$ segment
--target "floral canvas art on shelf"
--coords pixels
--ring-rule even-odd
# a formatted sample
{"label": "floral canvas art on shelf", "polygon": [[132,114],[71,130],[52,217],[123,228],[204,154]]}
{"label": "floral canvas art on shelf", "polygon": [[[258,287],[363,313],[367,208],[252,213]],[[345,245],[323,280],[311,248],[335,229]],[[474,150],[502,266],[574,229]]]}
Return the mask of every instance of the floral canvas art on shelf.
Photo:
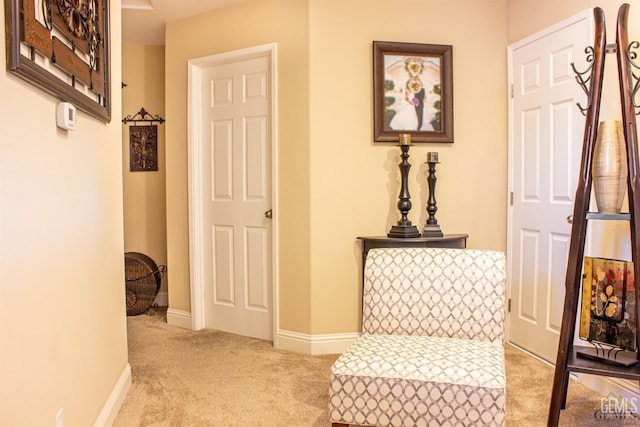
{"label": "floral canvas art on shelf", "polygon": [[601,343],[633,351],[636,346],[635,330],[636,304],[633,263],[625,261],[602,258],[584,257],[582,304],[580,322],[580,338],[587,341]]}

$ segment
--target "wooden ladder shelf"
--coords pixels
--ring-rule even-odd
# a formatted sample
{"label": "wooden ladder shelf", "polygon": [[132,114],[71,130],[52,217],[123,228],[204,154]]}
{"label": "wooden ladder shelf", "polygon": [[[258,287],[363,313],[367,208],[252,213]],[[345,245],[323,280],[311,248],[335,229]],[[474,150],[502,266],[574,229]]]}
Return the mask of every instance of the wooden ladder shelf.
{"label": "wooden ladder shelf", "polygon": [[[636,380],[640,380],[640,363],[630,367],[618,366],[603,362],[577,357],[577,350],[573,345],[577,311],[582,279],[582,267],[588,220],[628,220],[630,224],[631,251],[635,280],[640,280],[640,265],[638,254],[640,243],[640,184],[637,136],[634,99],[637,81],[630,68],[638,68],[634,62],[635,56],[630,49],[639,47],[636,42],[629,45],[627,32],[628,4],[623,4],[618,11],[615,45],[606,45],[605,17],[602,8],[594,8],[595,36],[593,48],[587,48],[587,61],[591,62],[590,77],[582,81],[589,83],[587,107],[582,110],[586,112],[580,173],[576,193],[566,275],[564,309],[547,426],[558,426],[561,409],[565,408],[570,372],[574,372]],[[598,126],[604,66],[606,53],[614,51],[617,58],[623,125],[628,167],[627,195],[629,208],[629,214],[599,215],[588,211],[592,186],[591,171]],[[638,328],[640,309],[640,292],[636,292],[636,349],[640,349],[640,335]]]}

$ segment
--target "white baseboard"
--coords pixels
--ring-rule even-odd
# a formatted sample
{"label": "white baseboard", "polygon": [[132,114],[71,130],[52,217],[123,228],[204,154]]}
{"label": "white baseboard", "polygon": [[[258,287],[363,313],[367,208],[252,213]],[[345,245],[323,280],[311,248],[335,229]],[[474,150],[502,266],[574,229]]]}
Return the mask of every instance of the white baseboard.
{"label": "white baseboard", "polygon": [[324,334],[318,334],[312,335],[283,330],[278,330],[274,345],[279,349],[314,355],[327,354],[336,354],[343,353],[354,340],[359,337],[360,333]]}
{"label": "white baseboard", "polygon": [[193,329],[192,324],[192,320],[190,312],[169,308],[167,310],[167,324],[191,330]]}
{"label": "white baseboard", "polygon": [[640,394],[638,391],[638,385],[637,381],[628,380],[611,377],[606,377],[593,375],[581,374],[577,373],[576,376],[577,381],[597,392],[601,398],[604,398],[611,393],[615,394],[617,396],[623,396],[628,399],[634,398],[636,402],[640,401]]}
{"label": "white baseboard", "polygon": [[153,303],[154,306],[167,307],[168,307],[168,292],[164,291],[162,291],[157,294],[155,299]]}
{"label": "white baseboard", "polygon": [[[359,337],[360,333],[322,334],[311,335],[291,331],[279,330],[274,338],[274,347],[285,350],[314,355],[327,354],[336,354],[343,353],[355,339]],[[167,324],[191,330],[193,329],[191,313],[186,311],[169,308],[167,310]]]}
{"label": "white baseboard", "polygon": [[132,378],[130,365],[127,363],[105,404],[98,417],[93,427],[103,427],[112,426],[131,385]]}

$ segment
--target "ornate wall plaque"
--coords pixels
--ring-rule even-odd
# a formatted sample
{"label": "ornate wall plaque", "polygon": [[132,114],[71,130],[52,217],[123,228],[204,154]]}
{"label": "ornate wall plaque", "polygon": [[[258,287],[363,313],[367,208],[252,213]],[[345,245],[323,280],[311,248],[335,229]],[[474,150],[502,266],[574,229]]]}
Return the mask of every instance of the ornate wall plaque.
{"label": "ornate wall plaque", "polygon": [[5,0],[7,55],[7,69],[18,77],[22,78],[63,101],[69,102],[89,114],[105,122],[110,122],[109,39],[109,0]]}
{"label": "ornate wall plaque", "polygon": [[130,146],[130,171],[158,171],[157,136],[157,125],[150,125],[148,126],[132,126],[129,128]]}

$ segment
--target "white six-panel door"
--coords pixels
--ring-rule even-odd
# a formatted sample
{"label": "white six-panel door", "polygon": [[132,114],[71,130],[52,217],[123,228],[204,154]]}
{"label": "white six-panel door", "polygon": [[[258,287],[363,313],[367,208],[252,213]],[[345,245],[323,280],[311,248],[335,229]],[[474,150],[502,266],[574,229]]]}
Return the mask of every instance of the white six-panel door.
{"label": "white six-panel door", "polygon": [[564,283],[571,228],[566,218],[572,214],[580,159],[584,119],[576,106],[577,102],[584,102],[585,96],[576,82],[571,66],[573,61],[580,70],[586,68],[584,49],[590,42],[590,14],[584,13],[509,47],[511,93],[510,112],[510,163],[509,167],[510,197],[508,236],[509,277],[511,293],[511,309],[509,319],[509,341],[551,362],[555,362],[564,300]]}
{"label": "white six-panel door", "polygon": [[204,327],[269,340],[273,340],[272,243],[272,148],[270,108],[270,58],[267,54],[200,67],[192,81],[199,90],[198,118],[193,121],[192,131],[197,133],[193,139],[198,148],[192,151],[191,162],[195,164],[200,176],[191,178],[198,183],[192,186],[191,197],[197,199],[197,203],[189,203],[197,212],[193,216],[192,227],[198,230],[198,236],[192,236],[198,244],[192,246],[192,258],[198,259],[191,279],[201,283],[202,303],[196,302],[203,310]]}

